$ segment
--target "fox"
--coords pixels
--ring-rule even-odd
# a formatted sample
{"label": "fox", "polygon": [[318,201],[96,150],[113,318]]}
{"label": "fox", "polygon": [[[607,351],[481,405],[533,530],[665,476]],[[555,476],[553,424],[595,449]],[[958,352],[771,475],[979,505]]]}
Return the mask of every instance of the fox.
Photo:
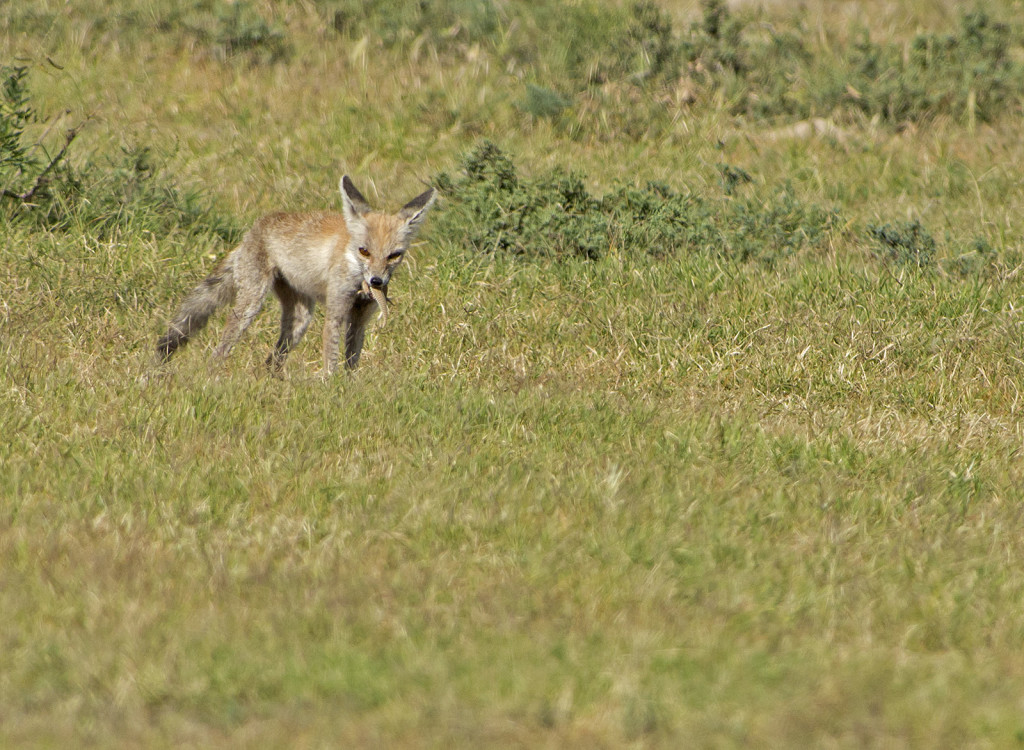
{"label": "fox", "polygon": [[280,372],[290,351],[300,342],[310,324],[316,303],[324,304],[326,316],[323,332],[323,373],[330,377],[338,368],[341,335],[344,328],[344,366],[353,371],[359,362],[367,326],[379,311],[384,326],[388,316],[388,285],[437,196],[433,187],[415,197],[394,214],[374,211],[347,174],[339,182],[343,212],[271,213],[257,220],[236,248],[185,299],[156,346],[157,362],[164,363],[205,326],[216,309],[234,302],[213,357],[224,360],[259,313],[269,292],[273,291],[281,303],[281,328],[278,340],[265,364],[273,372]]}

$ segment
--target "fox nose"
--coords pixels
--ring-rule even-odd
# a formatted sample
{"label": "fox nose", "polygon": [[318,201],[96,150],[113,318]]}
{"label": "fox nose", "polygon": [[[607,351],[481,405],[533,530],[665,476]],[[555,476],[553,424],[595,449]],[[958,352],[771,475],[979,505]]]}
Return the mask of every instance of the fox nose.
{"label": "fox nose", "polygon": [[382,278],[378,276],[372,276],[369,281],[369,285],[373,288],[379,289],[383,287],[384,282]]}

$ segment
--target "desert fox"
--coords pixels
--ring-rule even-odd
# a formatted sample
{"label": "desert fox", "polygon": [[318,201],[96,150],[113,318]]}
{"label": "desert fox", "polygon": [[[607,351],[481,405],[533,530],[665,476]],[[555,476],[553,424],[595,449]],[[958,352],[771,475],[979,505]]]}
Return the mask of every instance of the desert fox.
{"label": "desert fox", "polygon": [[235,300],[214,356],[225,358],[260,310],[271,288],[281,302],[281,333],[267,364],[272,370],[280,370],[289,351],[301,340],[311,320],[315,302],[325,303],[326,319],[323,334],[323,365],[328,376],[337,369],[341,331],[345,327],[345,366],[351,369],[358,365],[366,327],[378,307],[386,323],[388,283],[435,198],[435,191],[429,188],[393,215],[373,211],[347,175],[339,181],[344,213],[273,213],[258,220],[235,250],[186,298],[165,335],[159,339],[156,349],[159,361],[165,361],[206,323],[216,308]]}

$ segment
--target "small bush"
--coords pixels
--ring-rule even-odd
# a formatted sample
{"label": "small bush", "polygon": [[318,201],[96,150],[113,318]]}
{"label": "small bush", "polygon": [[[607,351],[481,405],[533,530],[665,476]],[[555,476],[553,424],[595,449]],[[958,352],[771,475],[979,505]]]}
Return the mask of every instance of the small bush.
{"label": "small bush", "polygon": [[827,246],[828,238],[841,224],[839,211],[803,201],[795,196],[788,184],[767,200],[749,199],[731,202],[726,213],[725,237],[729,255],[742,260],[756,259],[771,263],[788,256],[805,247],[818,248]]}
{"label": "small bush", "polygon": [[463,164],[464,174],[456,180],[443,173],[434,180],[450,202],[439,220],[437,231],[444,235],[450,235],[482,251],[537,255],[598,257],[606,248],[607,222],[577,175],[555,172],[536,180],[521,180],[509,158],[492,143],[484,142],[468,155]]}
{"label": "small bush", "polygon": [[73,128],[66,133],[64,145],[56,148],[55,156],[49,157],[44,144],[31,142],[27,130],[40,119],[32,105],[27,83],[28,69],[22,66],[0,66],[0,192],[7,217],[13,217],[40,209],[47,210],[52,204],[56,195],[77,190],[78,181],[66,158],[67,152],[78,131]]}
{"label": "small bush", "polygon": [[[961,245],[962,250],[961,254],[949,260],[944,266],[947,271],[962,278],[974,276],[982,276],[990,273],[996,268],[999,255],[986,238],[982,237],[976,237],[964,247]],[[946,244],[950,244],[948,236]]]}
{"label": "small bush", "polygon": [[4,219],[58,231],[82,231],[95,236],[110,236],[127,227],[162,235],[172,231],[182,231],[191,234],[213,234],[228,241],[239,234],[232,220],[215,210],[212,204],[197,191],[180,188],[148,147],[125,147],[114,157],[95,157],[77,168],[73,167],[69,157],[77,129],[71,129],[54,155],[48,157],[44,147],[30,138],[28,130],[39,119],[33,106],[27,84],[28,69],[21,67],[0,67],[0,186]]}
{"label": "small bush", "polygon": [[208,197],[198,190],[180,187],[167,167],[167,157],[155,153],[147,146],[125,146],[117,155],[100,158],[87,164],[77,192],[48,218],[52,226],[62,229],[74,227],[89,234],[104,237],[111,236],[127,228],[137,232],[149,232],[161,236],[177,231],[190,235],[213,235],[230,244],[240,238],[241,231],[234,218],[218,210]]}
{"label": "small bush", "polygon": [[752,183],[753,179],[744,169],[723,163],[718,165],[721,176],[721,184],[726,195],[733,195],[736,190],[740,185]]}
{"label": "small bush", "polygon": [[743,36],[744,24],[731,14],[723,0],[702,0],[702,19],[690,27],[689,34],[682,44],[682,49],[692,69],[706,73],[713,77],[725,72],[740,74],[749,69],[752,50]]}
{"label": "small bush", "polygon": [[526,96],[520,106],[522,110],[536,118],[554,118],[561,114],[572,103],[557,92],[547,88],[527,83],[526,88]]}
{"label": "small bush", "polygon": [[272,26],[245,0],[226,3],[208,0],[198,0],[189,5],[182,5],[160,20],[160,26],[167,30],[178,29],[195,38],[218,59],[241,58],[255,64],[272,64],[288,58],[292,52],[283,31]]}
{"label": "small bush", "polygon": [[627,11],[590,0],[574,3],[547,2],[511,4],[487,0],[373,0],[369,3],[347,0],[334,10],[332,25],[338,32],[371,36],[388,48],[425,42],[441,55],[462,54],[474,45],[499,58],[504,66],[548,89],[577,92],[594,83],[625,79],[638,83],[674,80],[681,64],[680,47],[668,15],[653,0],[638,0]]}
{"label": "small bush", "polygon": [[602,68],[602,78],[626,79],[634,83],[643,85],[672,82],[678,77],[682,61],[681,48],[673,28],[670,16],[651,0],[640,0],[631,6],[629,14],[612,22],[613,29],[608,49],[596,50],[603,61]]}
{"label": "small bush", "polygon": [[274,28],[245,2],[236,1],[225,7],[218,7],[216,15],[217,23],[210,35],[213,42],[222,49],[227,57],[244,54],[263,62],[272,63],[286,58],[290,53],[290,49],[281,30]]}
{"label": "small bush", "polygon": [[332,26],[340,33],[371,34],[386,47],[395,47],[422,37],[440,53],[457,51],[473,43],[495,42],[502,24],[498,4],[492,1],[460,0],[344,0],[334,5]]}
{"label": "small bush", "polygon": [[909,265],[921,268],[931,267],[934,261],[936,244],[934,238],[918,220],[881,225],[869,224],[866,229],[868,235],[881,250],[882,257],[899,265]]}
{"label": "small bush", "polygon": [[985,13],[975,12],[961,16],[958,29],[952,34],[920,34],[914,38],[907,53],[894,45],[874,43],[866,36],[852,49],[845,77],[846,101],[869,115],[878,115],[890,122],[921,121],[937,114],[949,114],[989,121],[1009,107],[1019,107],[1019,93],[1024,85],[1024,66],[1008,53],[1014,38],[1009,25],[993,22]]}

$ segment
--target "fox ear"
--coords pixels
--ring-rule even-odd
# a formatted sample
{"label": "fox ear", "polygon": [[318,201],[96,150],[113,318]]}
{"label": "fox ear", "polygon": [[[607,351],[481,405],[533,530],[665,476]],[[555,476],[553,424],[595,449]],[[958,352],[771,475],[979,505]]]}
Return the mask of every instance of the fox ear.
{"label": "fox ear", "polygon": [[398,217],[405,222],[406,230],[411,232],[416,230],[422,222],[425,217],[427,211],[433,203],[436,197],[436,192],[432,187],[426,191],[410,201],[398,212]]}
{"label": "fox ear", "polygon": [[339,184],[340,191],[343,199],[343,205],[346,221],[353,222],[361,219],[362,216],[371,210],[367,201],[361,193],[357,189],[348,175],[344,175]]}

